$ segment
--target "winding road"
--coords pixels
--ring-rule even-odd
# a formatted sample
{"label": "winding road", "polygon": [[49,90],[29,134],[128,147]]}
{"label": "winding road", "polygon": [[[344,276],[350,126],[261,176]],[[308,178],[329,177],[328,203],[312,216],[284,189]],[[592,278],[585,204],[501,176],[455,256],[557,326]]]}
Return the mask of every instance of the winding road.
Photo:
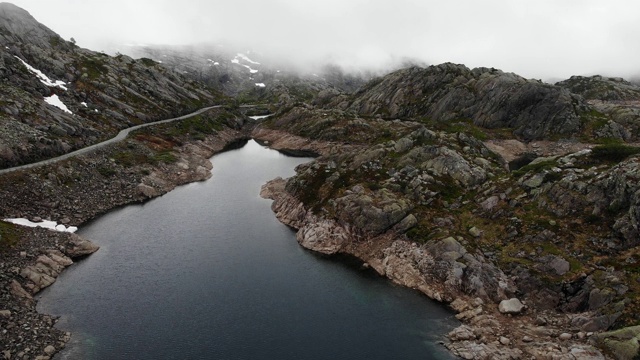
{"label": "winding road", "polygon": [[[216,105],[214,106],[206,107],[189,114],[174,118],[157,121],[134,126],[120,131],[115,137],[93,145],[56,157],[37,162],[0,170],[0,175],[16,171],[40,166],[50,164],[93,151],[99,148],[121,141],[127,137],[131,131],[146,127],[185,119],[196,116],[212,109],[221,107],[224,105]],[[244,105],[240,107],[250,107],[253,105]]]}

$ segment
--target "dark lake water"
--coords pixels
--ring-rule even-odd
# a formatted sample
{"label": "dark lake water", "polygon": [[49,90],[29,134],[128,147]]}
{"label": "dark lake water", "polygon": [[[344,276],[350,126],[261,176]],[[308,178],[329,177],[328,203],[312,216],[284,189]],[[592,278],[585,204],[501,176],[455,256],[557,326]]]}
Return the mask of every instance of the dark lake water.
{"label": "dark lake water", "polygon": [[98,252],[66,270],[55,284],[41,294],[39,311],[61,316],[58,327],[73,333],[72,341],[55,359],[422,359],[452,359],[438,342],[457,323],[450,312],[418,293],[392,284],[387,280],[341,261],[320,256],[299,247],[293,231],[277,221],[270,209],[271,201],[259,198],[260,187],[269,179],[294,175],[294,166],[311,159],[289,158],[250,141],[245,147],[213,157],[213,177],[206,182],[189,184],[142,205],[133,205],[112,211],[80,229],[79,233],[102,246]]}

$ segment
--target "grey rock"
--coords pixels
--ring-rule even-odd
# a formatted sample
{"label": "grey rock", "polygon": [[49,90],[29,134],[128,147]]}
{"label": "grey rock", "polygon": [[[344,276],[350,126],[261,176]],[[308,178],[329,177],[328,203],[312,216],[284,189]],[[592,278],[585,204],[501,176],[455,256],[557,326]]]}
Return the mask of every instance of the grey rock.
{"label": "grey rock", "polygon": [[498,308],[501,314],[517,314],[521,313],[524,309],[525,308],[524,304],[522,304],[520,300],[516,298],[512,298],[510,299],[501,301]]}
{"label": "grey rock", "polygon": [[603,289],[595,288],[590,292],[588,301],[589,305],[589,310],[596,310],[610,303],[614,299],[616,294],[614,290],[608,289]]}
{"label": "grey rock", "polygon": [[48,356],[52,355],[56,352],[56,348],[54,346],[50,345],[49,345],[45,347],[44,351]]}
{"label": "grey rock", "polygon": [[473,331],[469,326],[463,325],[458,327],[449,333],[448,336],[451,341],[458,341],[471,340],[476,338],[476,336]]}
{"label": "grey rock", "polygon": [[99,249],[99,247],[93,243],[75,234],[71,234],[71,242],[74,246],[71,248],[66,250],[67,255],[72,258],[82,257],[93,253]]}
{"label": "grey rock", "polygon": [[478,237],[482,236],[482,231],[476,227],[471,227],[468,231],[468,232],[471,236]]}
{"label": "grey rock", "polygon": [[497,196],[491,196],[485,200],[479,205],[486,211],[492,210],[495,206],[497,206],[500,200],[501,199]]}
{"label": "grey rock", "polygon": [[535,174],[529,178],[522,182],[522,185],[529,188],[536,188],[540,187],[543,183],[545,178],[545,174],[543,173],[537,173],[539,174]]}
{"label": "grey rock", "polygon": [[563,258],[559,256],[555,255],[549,255],[539,258],[538,261],[539,265],[537,267],[539,270],[550,273],[554,275],[559,275],[561,276],[567,273],[570,269],[570,263]]}
{"label": "grey rock", "polygon": [[573,335],[565,332],[566,333],[561,333],[558,337],[561,341],[565,341],[569,340],[573,338]]}

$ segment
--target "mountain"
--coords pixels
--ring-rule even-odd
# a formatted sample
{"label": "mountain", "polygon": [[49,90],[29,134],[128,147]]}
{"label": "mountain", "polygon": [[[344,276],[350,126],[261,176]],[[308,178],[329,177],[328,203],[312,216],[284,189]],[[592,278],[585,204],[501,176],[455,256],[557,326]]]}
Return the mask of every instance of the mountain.
{"label": "mountain", "polygon": [[243,50],[231,44],[218,45],[202,44],[198,46],[124,46],[117,50],[135,57],[145,57],[153,59],[170,69],[192,79],[200,81],[215,89],[235,98],[240,102],[258,102],[287,103],[299,101],[312,101],[318,93],[332,94],[353,93],[377,74],[369,71],[347,72],[338,66],[329,63],[320,65],[302,67],[278,60],[271,59],[255,52]]}
{"label": "mountain", "polygon": [[36,21],[28,12],[9,3],[0,3],[0,93],[2,97],[0,106],[0,169],[47,158],[81,148],[113,136],[121,129],[133,125],[183,114],[207,105],[219,104],[227,98],[219,92],[191,79],[169,70],[151,59],[134,59],[126,55],[112,56],[81,48],[63,39],[51,30]]}
{"label": "mountain", "polygon": [[638,139],[638,126],[640,122],[639,87],[622,79],[587,78],[577,77],[552,85],[491,68],[480,68],[470,69],[463,65],[447,63],[426,67],[412,67],[396,71],[371,81],[354,94],[339,96],[324,101],[328,108],[338,108],[354,112],[364,117],[379,117],[390,120],[397,119],[430,120],[443,123],[465,120],[485,129],[508,129],[516,136],[527,141],[545,139],[574,138],[579,139],[615,138],[627,141]]}
{"label": "mountain", "polygon": [[[563,359],[637,358],[640,333],[640,285],[637,265],[640,260],[640,148],[634,145],[640,129],[638,86],[621,78],[574,77],[551,85],[491,68],[474,68],[448,63],[426,67],[412,66],[370,79],[368,75],[351,75],[334,66],[307,75],[280,67],[256,53],[222,48],[150,47],[136,48],[141,59],[122,54],[111,56],[80,48],[61,38],[14,5],[0,3],[0,164],[4,167],[48,157],[97,142],[125,127],[171,116],[220,102],[230,105],[197,118],[145,129],[113,147],[43,168],[0,175],[0,214],[7,217],[50,218],[75,226],[117,206],[161,195],[178,184],[210,177],[208,157],[249,136],[287,154],[319,155],[315,160],[298,167],[292,178],[271,180],[262,194],[275,200],[271,208],[282,222],[296,229],[301,246],[329,255],[344,254],[360,259],[363,266],[450,306],[463,324],[448,335],[447,347],[455,354],[468,359],[556,358]],[[33,293],[42,288],[21,271],[33,260],[43,264],[46,245],[29,246],[21,256],[24,234],[0,220],[1,244],[13,252],[11,271],[0,273],[0,296],[30,298],[21,283]],[[250,123],[236,108],[239,102],[267,102],[274,114],[266,120]],[[52,321],[11,327],[12,353],[23,358],[27,329],[52,327]],[[61,245],[34,232],[36,241],[56,245],[48,254],[57,255]],[[0,326],[23,315],[0,310]],[[38,344],[38,353],[47,352],[47,338]],[[33,265],[30,273],[47,270]]]}

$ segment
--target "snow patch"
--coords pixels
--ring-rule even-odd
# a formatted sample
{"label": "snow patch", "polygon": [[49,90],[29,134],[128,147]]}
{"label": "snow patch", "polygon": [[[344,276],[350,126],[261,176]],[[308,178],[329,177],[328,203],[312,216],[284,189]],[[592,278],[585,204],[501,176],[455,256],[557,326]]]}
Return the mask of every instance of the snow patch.
{"label": "snow patch", "polygon": [[254,120],[258,120],[266,118],[271,116],[273,114],[268,114],[270,115],[262,115],[254,116],[250,116],[248,117]]}
{"label": "snow patch", "polygon": [[56,107],[70,114],[73,114],[67,107],[59,98],[56,94],[54,94],[49,97],[45,97],[44,99],[47,103]]}
{"label": "snow patch", "polygon": [[50,87],[58,87],[64,90],[67,90],[66,83],[59,80],[53,81],[43,73],[39,70],[33,67],[20,58],[15,56],[27,69],[38,77],[41,82]]}
{"label": "snow patch", "polygon": [[252,64],[259,65],[261,64],[258,62],[256,62],[250,59],[245,55],[241,53],[238,53],[237,56],[246,61]]}
{"label": "snow patch", "polygon": [[85,106],[83,107],[88,107],[87,103],[85,102],[81,102],[81,105]]}
{"label": "snow patch", "polygon": [[30,227],[40,227],[58,231],[63,232],[68,232],[72,233],[77,232],[78,228],[74,226],[70,226],[68,227],[62,224],[58,224],[54,221],[43,220],[43,221],[36,223],[24,218],[7,218],[9,219],[4,219],[4,221],[19,225]]}
{"label": "snow patch", "polygon": [[242,65],[247,68],[248,68],[251,74],[257,73],[258,71],[259,70],[252,69],[250,66],[246,65]]}
{"label": "snow patch", "polygon": [[263,83],[255,83],[255,86],[264,88],[265,87],[267,86]]}
{"label": "snow patch", "polygon": [[217,65],[216,66],[221,64],[218,62],[214,62],[213,65]]}
{"label": "snow patch", "polygon": [[236,58],[232,59],[231,62],[235,64],[239,64],[241,62]]}

